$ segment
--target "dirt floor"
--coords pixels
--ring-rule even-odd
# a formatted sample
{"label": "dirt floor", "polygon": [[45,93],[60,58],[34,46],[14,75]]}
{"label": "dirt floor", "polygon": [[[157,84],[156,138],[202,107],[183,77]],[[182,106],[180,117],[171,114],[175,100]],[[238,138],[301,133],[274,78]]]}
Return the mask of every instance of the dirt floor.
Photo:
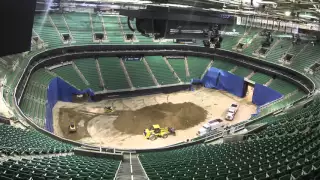
{"label": "dirt floor", "polygon": [[207,112],[201,107],[189,102],[175,104],[168,102],[170,103],[165,103],[148,106],[142,108],[137,110],[133,110],[119,111],[118,116],[113,123],[113,125],[118,131],[129,134],[140,134],[149,126],[154,124],[158,124],[162,127],[173,127],[177,130],[184,130],[188,128],[192,127],[202,122],[206,119]]}
{"label": "dirt floor", "polygon": [[[256,106],[251,103],[251,98],[238,98],[226,92],[205,88],[201,88],[194,91],[183,91],[167,94],[159,94],[126,98],[108,100],[92,103],[74,103],[58,102],[53,110],[54,122],[54,132],[56,135],[90,144],[126,149],[143,148],[152,148],[170,145],[196,137],[196,132],[206,121],[217,118],[223,119],[230,104],[236,102],[240,104],[239,110],[233,121],[224,121],[229,125],[238,123],[249,118],[256,110]],[[142,134],[144,129],[156,123],[164,126],[175,127],[177,136],[170,136],[166,139],[159,138],[154,141],[150,141],[144,138]],[[77,126],[77,132],[69,133],[69,126],[70,122],[74,122]],[[116,112],[108,113],[104,112],[104,106],[113,106]]]}

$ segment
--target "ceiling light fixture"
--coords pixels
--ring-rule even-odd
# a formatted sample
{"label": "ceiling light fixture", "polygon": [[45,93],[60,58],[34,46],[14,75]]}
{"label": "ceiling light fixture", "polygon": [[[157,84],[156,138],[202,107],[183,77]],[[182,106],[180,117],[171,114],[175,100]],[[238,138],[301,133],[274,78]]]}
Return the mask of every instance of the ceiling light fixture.
{"label": "ceiling light fixture", "polygon": [[285,13],[285,16],[290,16],[291,14],[291,12],[289,11],[285,11],[284,15]]}

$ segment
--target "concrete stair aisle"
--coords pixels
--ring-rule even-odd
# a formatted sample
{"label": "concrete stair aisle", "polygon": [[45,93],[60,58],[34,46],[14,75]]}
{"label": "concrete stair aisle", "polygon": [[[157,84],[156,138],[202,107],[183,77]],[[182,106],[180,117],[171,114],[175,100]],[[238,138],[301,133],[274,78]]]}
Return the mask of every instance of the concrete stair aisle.
{"label": "concrete stair aisle", "polygon": [[273,78],[271,78],[268,82],[263,85],[268,86],[269,86],[273,80]]}
{"label": "concrete stair aisle", "polygon": [[102,89],[106,90],[104,82],[104,80],[101,73],[99,61],[96,59],[95,58],[96,67],[99,77],[100,85],[104,88]]}
{"label": "concrete stair aisle", "polygon": [[70,43],[75,42],[75,40],[71,32],[68,24],[63,14],[62,17],[67,28],[68,29],[69,35],[71,38],[71,39]]}
{"label": "concrete stair aisle", "polygon": [[126,154],[124,154],[123,159],[120,165],[119,170],[118,170],[116,175],[115,180],[131,180],[133,179],[132,175],[132,171],[130,163],[130,156]]}
{"label": "concrete stair aisle", "polygon": [[163,57],[164,60],[170,70],[174,75],[177,80],[178,78],[179,83],[182,83],[181,79],[179,77],[174,70],[168,61],[166,57]]}
{"label": "concrete stair aisle", "polygon": [[278,44],[283,40],[281,39],[277,39],[275,43],[272,45],[264,56],[267,57],[274,48],[277,47],[277,43]]}
{"label": "concrete stair aisle", "polygon": [[51,24],[54,28],[59,36],[61,41],[64,43],[64,41],[61,35],[61,34],[56,26],[53,21],[50,15],[48,15],[48,18]]}
{"label": "concrete stair aisle", "polygon": [[32,38],[33,43],[34,41],[38,49],[45,48],[45,45],[43,40],[39,35],[34,29],[32,29],[33,35],[34,33],[36,38],[37,36],[38,40],[36,43]]}
{"label": "concrete stair aisle", "polygon": [[297,56],[298,58],[298,54],[299,56],[301,52],[302,54],[306,48],[309,44],[307,42],[306,45],[296,54],[291,58],[291,61],[294,61]]}
{"label": "concrete stair aisle", "polygon": [[213,61],[212,59],[207,66],[205,70],[201,76],[201,80],[202,79],[209,69],[210,68],[212,67]]}
{"label": "concrete stair aisle", "polygon": [[123,30],[123,25],[122,25],[120,16],[118,15],[117,17],[119,26],[121,30],[121,34],[123,35],[124,40],[125,42],[125,38],[124,38],[125,34]]}
{"label": "concrete stair aisle", "polygon": [[89,11],[88,16],[89,14],[90,24],[92,34],[92,38],[95,32],[94,31],[92,19],[91,13]]}
{"label": "concrete stair aisle", "polygon": [[147,180],[148,178],[136,154],[131,154],[124,154],[123,159],[120,166],[115,178],[117,180]]}
{"label": "concrete stair aisle", "polygon": [[156,86],[160,86],[151,69],[149,65],[145,59],[146,58],[142,58],[142,60],[147,70],[151,76],[153,80],[156,85]]}
{"label": "concrete stair aisle", "polygon": [[147,176],[145,171],[139,159],[137,154],[131,154],[131,163],[133,176],[134,180],[145,180],[150,179]]}
{"label": "concrete stair aisle", "polygon": [[[249,41],[245,44],[243,49],[242,50],[242,51],[247,48],[249,48],[249,47],[255,39],[259,37],[259,33],[257,33],[252,37],[253,38],[249,40],[251,41]],[[241,39],[241,41],[239,40],[238,44],[239,43],[242,41],[244,37],[244,35]],[[237,46],[239,44],[235,45]]]}
{"label": "concrete stair aisle", "polygon": [[186,77],[190,77],[189,69],[188,64],[187,57],[184,58],[185,69],[186,73]]}
{"label": "concrete stair aisle", "polygon": [[246,79],[250,79],[255,73],[253,70],[246,78]]}
{"label": "concrete stair aisle", "polygon": [[120,64],[122,68],[128,83],[131,89],[134,89],[133,84],[131,80],[127,70],[122,59],[120,59]]}
{"label": "concrete stair aisle", "polygon": [[106,41],[108,39],[108,35],[105,27],[104,17],[103,19],[100,15],[100,19],[103,27],[105,39]]}
{"label": "concrete stair aisle", "polygon": [[237,70],[238,66],[236,66],[229,71],[229,72],[233,73],[234,72]]}
{"label": "concrete stair aisle", "polygon": [[39,38],[38,43],[39,41],[42,42],[38,44],[38,49],[45,48],[49,45],[45,44],[46,43],[34,29],[32,29],[33,33],[37,35],[36,36]]}
{"label": "concrete stair aisle", "polygon": [[[232,49],[233,50],[237,50],[237,47],[239,43],[242,43],[245,38],[246,38],[249,33],[251,29],[251,25],[249,30],[248,31],[246,27],[246,29],[242,36],[241,37],[236,44]],[[246,44],[250,45],[252,41],[255,37],[255,36]]]}

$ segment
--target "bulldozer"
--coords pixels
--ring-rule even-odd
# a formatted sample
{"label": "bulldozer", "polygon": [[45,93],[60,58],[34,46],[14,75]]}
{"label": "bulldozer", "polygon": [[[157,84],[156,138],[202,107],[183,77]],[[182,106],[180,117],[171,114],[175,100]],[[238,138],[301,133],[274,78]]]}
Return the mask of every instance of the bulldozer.
{"label": "bulldozer", "polygon": [[110,113],[114,112],[114,108],[110,106],[106,106],[104,107],[105,113]]}
{"label": "bulldozer", "polygon": [[156,124],[154,125],[153,125],[149,128],[144,130],[144,133],[143,133],[146,139],[148,139],[152,141],[156,140],[159,137],[165,138],[164,139],[168,137],[168,135],[176,135],[175,129],[171,127],[169,127],[161,128],[160,125]]}

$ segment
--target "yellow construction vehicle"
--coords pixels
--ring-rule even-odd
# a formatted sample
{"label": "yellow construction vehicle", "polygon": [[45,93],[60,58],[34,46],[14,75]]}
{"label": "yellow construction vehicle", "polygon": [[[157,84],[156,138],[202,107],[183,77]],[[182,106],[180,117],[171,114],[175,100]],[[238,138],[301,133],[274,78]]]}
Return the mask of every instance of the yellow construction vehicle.
{"label": "yellow construction vehicle", "polygon": [[105,113],[110,113],[114,112],[114,111],[113,107],[109,106],[106,106],[104,107]]}
{"label": "yellow construction vehicle", "polygon": [[69,133],[73,133],[77,131],[77,127],[75,121],[71,121],[69,125]]}
{"label": "yellow construction vehicle", "polygon": [[151,141],[155,140],[159,137],[166,138],[171,134],[172,135],[176,135],[175,130],[174,128],[169,127],[161,128],[160,125],[156,124],[154,125],[152,125],[149,129],[145,129],[143,135],[144,133],[145,138],[151,140]]}

